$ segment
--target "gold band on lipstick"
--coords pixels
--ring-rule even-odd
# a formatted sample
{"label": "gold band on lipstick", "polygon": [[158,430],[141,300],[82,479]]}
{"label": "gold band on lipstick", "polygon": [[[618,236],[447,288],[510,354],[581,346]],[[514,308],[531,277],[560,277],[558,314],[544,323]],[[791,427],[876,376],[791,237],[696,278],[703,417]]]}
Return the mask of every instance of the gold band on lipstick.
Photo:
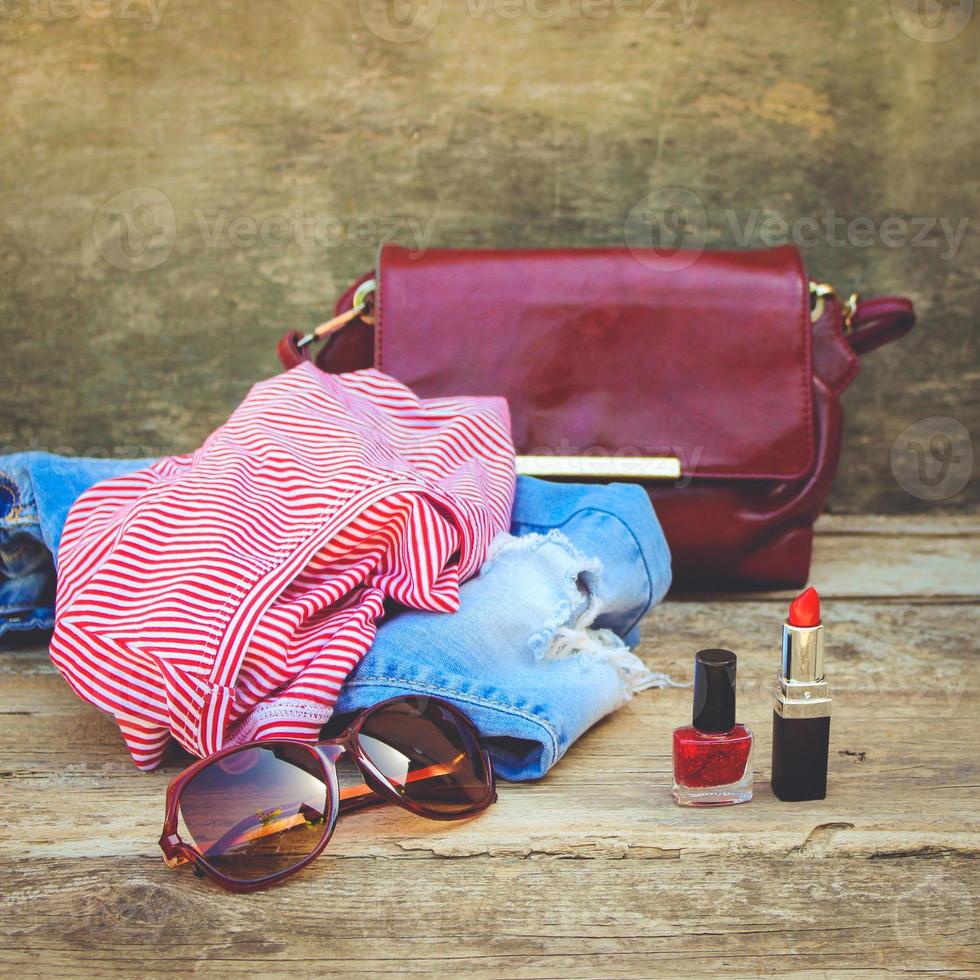
{"label": "gold band on lipstick", "polygon": [[831,698],[828,684],[824,677],[824,645],[823,626],[799,627],[784,623],[782,641],[782,660],[774,694],[774,711],[783,718],[813,718],[829,716],[831,712]]}

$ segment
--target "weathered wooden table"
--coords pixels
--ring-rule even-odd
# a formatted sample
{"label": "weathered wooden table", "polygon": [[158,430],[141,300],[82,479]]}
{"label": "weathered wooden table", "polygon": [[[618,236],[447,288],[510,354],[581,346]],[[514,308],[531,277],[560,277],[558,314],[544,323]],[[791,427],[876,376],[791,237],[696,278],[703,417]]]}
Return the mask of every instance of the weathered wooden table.
{"label": "weathered wooden table", "polygon": [[690,716],[689,690],[648,691],[589,733],[542,783],[503,785],[499,803],[478,819],[457,826],[426,822],[387,806],[343,820],[326,855],[284,887],[252,895],[233,895],[162,863],[158,846],[164,788],[175,768],[143,776],[132,767],[113,723],[76,699],[40,650],[0,654],[0,803],[0,963],[6,975],[143,975],[200,972],[293,976],[389,974],[549,977],[761,976],[775,973],[810,976],[980,975],[980,609],[980,520],[823,519],[812,580],[824,593],[830,679],[835,699],[828,799],[808,804],[780,804],[768,789],[770,690],[786,596],[668,601],[649,618],[641,652],[654,667],[689,677],[693,651],[705,645],[729,645],[739,653],[740,715],[757,732],[755,801],[718,810],[680,809],[670,799],[670,731]]}

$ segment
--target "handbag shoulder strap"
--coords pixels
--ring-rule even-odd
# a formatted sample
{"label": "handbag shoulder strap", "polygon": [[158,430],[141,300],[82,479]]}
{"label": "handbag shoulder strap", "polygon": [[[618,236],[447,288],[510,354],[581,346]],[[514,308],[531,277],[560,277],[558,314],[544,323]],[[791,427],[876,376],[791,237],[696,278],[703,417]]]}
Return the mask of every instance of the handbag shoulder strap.
{"label": "handbag shoulder strap", "polygon": [[854,302],[853,310],[845,320],[845,338],[857,354],[864,354],[900,338],[910,331],[916,322],[916,316],[912,302],[904,297],[892,296],[884,296]]}
{"label": "handbag shoulder strap", "polygon": [[915,315],[912,303],[903,297],[889,296],[863,300],[854,292],[846,301],[839,299],[831,284],[811,282],[811,319],[813,326],[813,372],[833,391],[838,394],[853,381],[860,369],[860,356],[901,337],[914,326]]}

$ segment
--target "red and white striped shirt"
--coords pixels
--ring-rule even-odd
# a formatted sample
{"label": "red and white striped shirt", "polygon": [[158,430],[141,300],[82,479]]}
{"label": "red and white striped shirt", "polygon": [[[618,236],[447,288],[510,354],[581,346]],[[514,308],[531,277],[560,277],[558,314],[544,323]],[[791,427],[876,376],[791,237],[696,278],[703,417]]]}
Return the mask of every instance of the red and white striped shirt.
{"label": "red and white striped shirt", "polygon": [[162,459],[146,469],[104,482],[84,493],[70,510],[60,546],[56,624],[51,658],[77,694],[115,717],[136,763],[142,770],[157,767],[171,735],[197,756],[251,739],[271,737],[313,738],[328,718],[345,677],[370,646],[386,597],[419,610],[456,610],[460,583],[477,572],[493,537],[509,527],[515,483],[514,453],[505,401],[494,398],[420,400],[399,382],[374,370],[332,376],[307,363],[254,387],[236,411],[195,453]]}

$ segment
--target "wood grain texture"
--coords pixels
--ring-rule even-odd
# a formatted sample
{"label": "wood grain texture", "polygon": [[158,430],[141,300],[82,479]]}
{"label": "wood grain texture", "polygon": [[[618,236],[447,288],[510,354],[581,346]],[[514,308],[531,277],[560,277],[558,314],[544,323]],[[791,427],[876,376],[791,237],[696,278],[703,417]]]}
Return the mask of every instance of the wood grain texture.
{"label": "wood grain texture", "polygon": [[[670,730],[690,716],[689,690],[647,691],[588,733],[541,783],[502,785],[499,803],[477,820],[453,826],[427,822],[389,807],[350,816],[339,827],[327,855],[284,887],[250,896],[234,896],[162,864],[157,846],[165,784],[181,764],[176,752],[164,770],[145,776],[132,767],[113,723],[76,699],[40,651],[0,654],[0,868],[0,968],[10,975],[129,977],[185,973],[270,976],[681,977],[977,976],[980,971],[980,719],[976,540],[980,524],[942,523],[834,518],[820,542],[812,580],[829,583],[839,539],[848,539],[854,580],[872,579],[905,554],[908,589],[903,599],[854,598],[827,588],[828,662],[835,701],[828,800],[816,803],[780,804],[768,788],[770,687],[783,608],[776,596],[664,603],[645,622],[641,653],[650,665],[685,680],[694,649],[727,643],[739,653],[739,714],[756,732],[754,801],[745,806],[706,811],[677,808],[670,800]],[[940,596],[914,551],[924,541],[947,537],[946,557],[972,585]]]}
{"label": "wood grain texture", "polygon": [[[192,450],[229,413],[252,383],[276,370],[275,342],[285,329],[313,327],[348,281],[371,266],[378,244],[391,237],[411,247],[624,245],[627,215],[652,194],[676,200],[707,247],[756,246],[790,237],[801,242],[810,273],[846,292],[909,294],[920,309],[920,327],[901,343],[871,355],[845,399],[849,425],[831,506],[838,511],[933,512],[938,505],[904,489],[892,472],[888,453],[908,425],[925,418],[953,418],[973,434],[980,430],[977,209],[976,90],[980,81],[976,14],[961,34],[940,44],[916,37],[892,10],[916,7],[914,0],[451,0],[243,0],[202,4],[189,0],[6,0],[0,27],[0,300],[0,447],[141,456]],[[141,188],[162,196],[162,211],[142,213],[116,196]],[[952,511],[977,509],[980,480],[938,504]],[[423,33],[389,39],[416,14]],[[816,220],[802,235],[778,229]]]}

